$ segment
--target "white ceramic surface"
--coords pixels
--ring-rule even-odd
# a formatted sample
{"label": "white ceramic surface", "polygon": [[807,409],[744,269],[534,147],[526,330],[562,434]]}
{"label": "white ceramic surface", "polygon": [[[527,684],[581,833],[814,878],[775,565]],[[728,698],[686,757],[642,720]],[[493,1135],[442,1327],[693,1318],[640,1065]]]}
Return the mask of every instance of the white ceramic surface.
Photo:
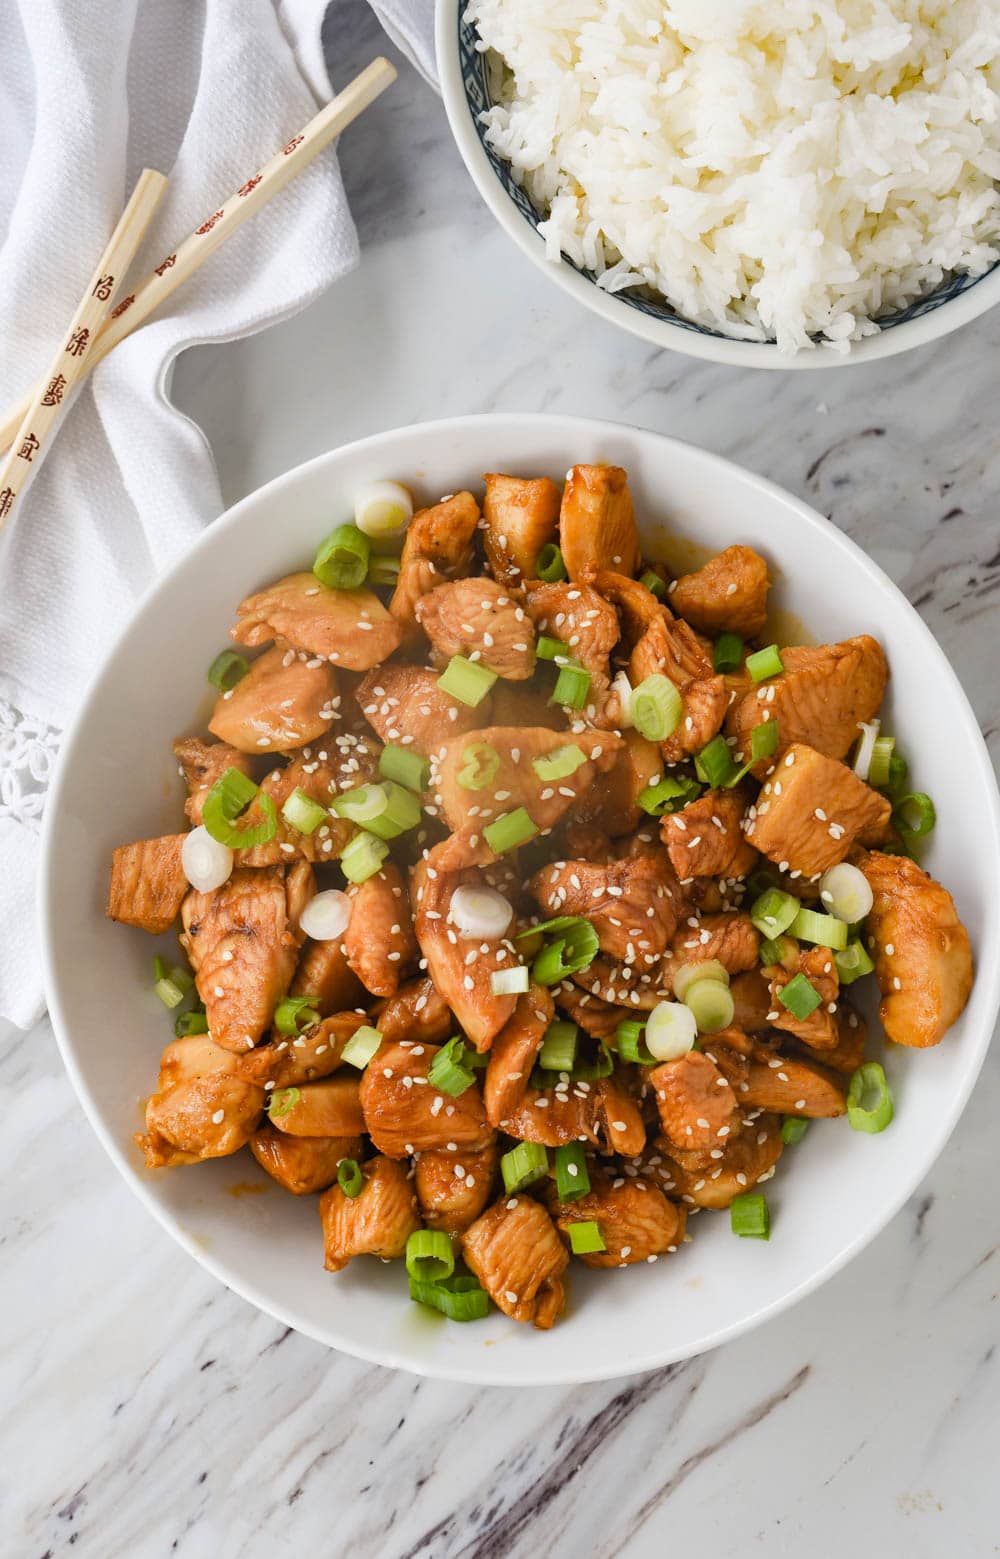
{"label": "white ceramic surface", "polygon": [[890,357],[941,338],[985,313],[1000,300],[1000,267],[930,311],[906,319],[873,336],[852,343],[846,355],[824,347],[791,355],[781,354],[774,344],[741,341],[698,331],[646,313],[630,305],[622,296],[608,293],[564,259],[557,262],[547,259],[544,240],[518,209],[490,161],[477,132],[461,65],[458,18],[466,0],[436,0],[436,50],[442,94],[455,142],[479,193],[502,228],[541,271],[580,303],[608,321],[658,347],[734,367],[802,370],[843,367]]}
{"label": "white ceramic surface", "polygon": [[895,1051],[887,1061],[898,1106],[892,1130],[876,1139],[853,1134],[843,1122],[816,1124],[800,1147],[785,1156],[769,1189],[775,1224],[769,1245],[734,1241],[725,1218],[704,1213],[693,1222],[693,1240],[674,1260],[610,1275],[574,1271],[569,1315],[548,1335],[514,1325],[498,1314],[472,1327],[448,1326],[409,1304],[401,1269],[361,1260],[336,1277],[325,1273],[313,1200],[293,1200],[271,1186],[261,1195],[226,1193],[265,1180],[248,1156],[168,1173],[145,1171],[130,1140],[170,1027],[148,983],[153,940],[103,920],[107,864],[113,844],[178,827],[182,794],[168,743],[206,715],[204,668],[224,643],[233,606],[246,591],[308,560],[319,538],[348,511],[357,484],[383,475],[408,480],[429,500],[491,469],[558,474],[576,460],[610,460],[628,468],[643,529],[653,539],[658,526],[713,550],[743,540],[762,549],[777,573],[775,606],[792,609],[821,639],[871,631],[884,643],[894,672],[887,719],[911,758],[914,779],[938,801],[939,821],[927,862],[953,891],[977,951],[997,946],[1000,837],[996,789],[982,742],[961,688],[927,629],[883,573],[829,523],[781,490],[711,455],[647,432],[570,418],[501,415],[412,426],[318,457],[240,502],[150,594],[96,681],[65,746],[47,818],[42,909],[50,1009],[70,1074],[100,1138],[129,1182],[186,1249],[231,1287],[290,1326],[363,1358],[452,1379],[508,1384],[600,1379],[653,1367],[710,1347],[775,1313],[826,1279],[871,1239],[919,1183],[953,1127],[981,1065],[998,1006],[998,965],[984,958],[969,1007],[944,1044],[929,1054]]}

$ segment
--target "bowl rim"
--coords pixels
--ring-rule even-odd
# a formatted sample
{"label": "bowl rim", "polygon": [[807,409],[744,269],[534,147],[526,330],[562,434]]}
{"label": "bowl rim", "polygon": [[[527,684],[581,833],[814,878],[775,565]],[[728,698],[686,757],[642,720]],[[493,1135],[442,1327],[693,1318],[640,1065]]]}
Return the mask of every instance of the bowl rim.
{"label": "bowl rim", "polygon": [[599,443],[617,432],[692,452],[711,469],[735,473],[761,496],[792,507],[803,524],[818,530],[883,592],[899,598],[926,653],[934,656],[951,688],[951,715],[964,723],[976,754],[976,774],[992,824],[992,838],[982,846],[991,853],[994,874],[1000,875],[1000,795],[986,746],[967,696],[942,647],[898,587],[862,549],[823,515],[776,483],[691,442],[632,424],[564,414],[501,412],[455,416],[386,430],[326,451],[278,475],[237,502],[215,520],[143,594],[95,672],[61,744],[42,825],[38,905],[38,924],[47,1007],[63,1063],[90,1125],[124,1180],[162,1227],[212,1276],[267,1315],[320,1343],[369,1362],[429,1378],[514,1387],[580,1384],[632,1376],[706,1352],[771,1320],[823,1285],[877,1237],[919,1186],[943,1150],[966,1105],[980,1073],[1000,1011],[1000,961],[979,960],[975,980],[988,983],[982,1030],[969,1036],[966,1074],[927,1136],[904,1189],[887,1199],[874,1222],[824,1263],[772,1301],[686,1345],[654,1348],[627,1366],[601,1364],[595,1356],[581,1368],[548,1368],[537,1358],[529,1367],[514,1367],[503,1383],[471,1366],[434,1358],[424,1367],[389,1343],[375,1349],[338,1329],[335,1310],[323,1329],[261,1291],[255,1279],[237,1277],[161,1202],[104,1121],[99,1101],[92,1094],[76,1061],[71,1014],[57,970],[56,925],[59,885],[58,861],[53,840],[64,791],[73,784],[73,751],[117,658],[121,642],[155,597],[170,592],[176,575],[216,536],[237,530],[250,508],[273,500],[331,459],[372,448],[401,434],[458,435],[485,424],[541,424],[567,446]]}
{"label": "bowl rim", "polygon": [[500,183],[475,129],[472,106],[465,91],[458,45],[458,21],[466,0],[435,0],[435,42],[441,93],[454,141],[477,190],[499,224],[537,268],[577,301],[607,321],[655,346],[731,367],[785,371],[816,370],[850,367],[885,359],[940,339],[981,316],[1000,301],[1000,263],[961,293],[928,312],[851,344],[847,354],[821,348],[783,357],[774,343],[744,341],[706,334],[653,317],[619,302],[615,295],[606,292],[562,258],[556,263],[547,258],[544,241],[522,216]]}

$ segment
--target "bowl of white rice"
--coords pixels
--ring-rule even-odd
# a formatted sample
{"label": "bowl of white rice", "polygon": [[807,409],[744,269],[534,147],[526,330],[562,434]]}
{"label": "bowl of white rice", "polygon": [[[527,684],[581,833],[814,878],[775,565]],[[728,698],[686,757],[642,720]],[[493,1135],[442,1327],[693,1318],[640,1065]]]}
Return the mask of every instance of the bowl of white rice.
{"label": "bowl of white rice", "polygon": [[488,207],[528,256],[589,308],[658,346],[744,367],[830,367],[891,355],[944,335],[1000,302],[1000,0],[437,0],[437,51],[445,104],[460,152]]}

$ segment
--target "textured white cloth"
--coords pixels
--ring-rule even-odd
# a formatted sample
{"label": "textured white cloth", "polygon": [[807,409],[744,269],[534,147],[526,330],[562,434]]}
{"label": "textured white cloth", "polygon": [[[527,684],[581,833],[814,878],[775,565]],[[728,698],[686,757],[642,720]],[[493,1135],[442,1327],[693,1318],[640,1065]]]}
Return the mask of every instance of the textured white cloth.
{"label": "textured white cloth", "polygon": [[[332,147],[220,250],[153,319],[107,357],[81,392],[40,472],[0,540],[0,1015],[25,1028],[39,1016],[42,1004],[34,899],[39,820],[60,730],[69,720],[95,667],[149,584],[223,508],[213,460],[204,436],[167,398],[177,354],[193,344],[241,337],[298,311],[358,261],[356,238]],[[143,165],[169,176],[169,187],[132,273],[141,277],[311,117],[330,91],[320,36],[327,0],[0,0],[0,404],[10,405],[39,377]],[[426,75],[431,71],[430,0],[386,0],[390,34]]]}

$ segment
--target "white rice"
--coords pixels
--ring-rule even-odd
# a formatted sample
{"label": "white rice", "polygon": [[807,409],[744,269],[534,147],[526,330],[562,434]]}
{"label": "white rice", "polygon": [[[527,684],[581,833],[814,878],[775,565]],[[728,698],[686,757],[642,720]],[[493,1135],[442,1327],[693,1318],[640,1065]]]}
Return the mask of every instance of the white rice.
{"label": "white rice", "polygon": [[823,342],[837,351],[878,329],[875,319],[909,306],[954,273],[983,274],[1000,252],[1000,0],[471,0],[466,15],[509,68],[500,103],[484,115],[488,139],[547,218],[540,225],[552,261],[565,254],[611,292],[634,286],[652,287],[684,317],[739,338],[776,341],[787,354]]}

